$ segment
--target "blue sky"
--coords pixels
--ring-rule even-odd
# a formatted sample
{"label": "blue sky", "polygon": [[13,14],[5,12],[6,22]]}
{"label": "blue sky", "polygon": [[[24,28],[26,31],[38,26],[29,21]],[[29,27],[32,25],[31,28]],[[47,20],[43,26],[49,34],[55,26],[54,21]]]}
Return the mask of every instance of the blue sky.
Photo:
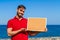
{"label": "blue sky", "polygon": [[21,4],[25,5],[27,9],[26,9],[24,17],[27,18],[32,17],[36,17],[47,18],[47,24],[50,25],[60,25],[60,0],[0,0],[0,25],[4,25],[7,24],[7,21],[12,18],[16,15],[16,10],[17,6]]}

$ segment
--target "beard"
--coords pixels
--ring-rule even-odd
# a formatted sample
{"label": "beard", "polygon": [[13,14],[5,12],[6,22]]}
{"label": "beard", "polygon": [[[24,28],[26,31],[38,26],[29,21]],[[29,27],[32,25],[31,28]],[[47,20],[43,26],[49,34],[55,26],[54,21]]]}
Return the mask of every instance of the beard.
{"label": "beard", "polygon": [[24,14],[21,13],[17,13],[17,16],[20,18],[22,18]]}

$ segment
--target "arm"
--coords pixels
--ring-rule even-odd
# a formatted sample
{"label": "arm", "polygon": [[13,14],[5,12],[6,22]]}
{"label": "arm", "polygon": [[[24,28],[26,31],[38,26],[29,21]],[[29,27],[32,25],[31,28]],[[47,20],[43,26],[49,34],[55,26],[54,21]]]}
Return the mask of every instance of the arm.
{"label": "arm", "polygon": [[[32,36],[34,36],[43,31],[38,32],[40,31],[29,31],[29,35]],[[44,32],[48,31],[47,30],[47,29],[46,27]]]}
{"label": "arm", "polygon": [[35,31],[29,31],[29,35],[32,36],[34,36],[38,34],[39,33],[41,32]]}
{"label": "arm", "polygon": [[12,31],[12,28],[8,28],[7,30],[8,36],[12,36],[20,32],[25,31],[25,28],[22,28],[18,30],[14,31]]}

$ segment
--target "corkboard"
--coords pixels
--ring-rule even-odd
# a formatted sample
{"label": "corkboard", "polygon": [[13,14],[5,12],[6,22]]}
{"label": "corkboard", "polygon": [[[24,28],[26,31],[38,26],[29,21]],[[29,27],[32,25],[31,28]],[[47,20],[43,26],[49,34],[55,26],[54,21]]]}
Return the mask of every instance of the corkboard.
{"label": "corkboard", "polygon": [[27,30],[34,31],[45,31],[47,22],[47,18],[28,18],[27,29]]}

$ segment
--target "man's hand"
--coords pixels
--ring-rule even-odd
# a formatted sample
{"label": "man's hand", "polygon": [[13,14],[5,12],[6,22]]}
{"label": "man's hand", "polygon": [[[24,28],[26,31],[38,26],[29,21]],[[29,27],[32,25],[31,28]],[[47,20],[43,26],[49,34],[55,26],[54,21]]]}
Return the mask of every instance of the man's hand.
{"label": "man's hand", "polygon": [[27,31],[26,28],[21,28],[21,30],[20,28],[21,32]]}
{"label": "man's hand", "polygon": [[29,31],[29,35],[32,36],[34,36],[38,34],[39,33],[41,32],[35,31]]}
{"label": "man's hand", "polygon": [[47,32],[48,29],[46,27],[44,32]]}

